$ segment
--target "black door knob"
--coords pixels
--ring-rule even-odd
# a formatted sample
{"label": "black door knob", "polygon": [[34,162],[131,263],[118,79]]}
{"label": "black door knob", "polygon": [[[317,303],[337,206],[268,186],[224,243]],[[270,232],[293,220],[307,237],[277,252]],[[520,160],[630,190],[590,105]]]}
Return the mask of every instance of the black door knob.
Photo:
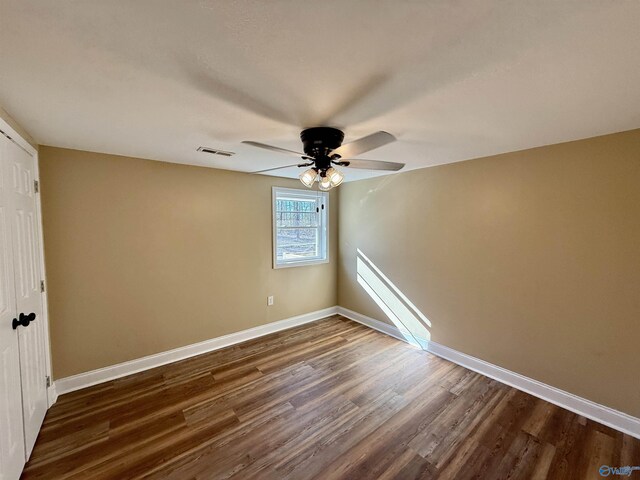
{"label": "black door knob", "polygon": [[12,322],[12,326],[14,330],[20,325],[27,327],[30,323],[31,322],[35,320],[36,316],[35,312],[33,312],[25,316],[25,314],[20,312],[19,319],[14,318]]}

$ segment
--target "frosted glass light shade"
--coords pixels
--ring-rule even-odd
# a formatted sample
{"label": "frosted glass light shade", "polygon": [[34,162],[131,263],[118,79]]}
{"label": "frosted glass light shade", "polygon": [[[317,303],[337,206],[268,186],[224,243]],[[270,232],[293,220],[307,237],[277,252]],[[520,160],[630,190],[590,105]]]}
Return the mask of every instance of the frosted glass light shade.
{"label": "frosted glass light shade", "polygon": [[342,183],[344,179],[344,175],[338,170],[332,167],[330,167],[326,172],[326,176],[328,177],[332,187],[336,187]]}
{"label": "frosted glass light shade", "polygon": [[321,177],[320,181],[319,182],[319,189],[322,191],[327,191],[331,189],[332,187],[331,181],[329,177],[325,175],[326,176]]}
{"label": "frosted glass light shade", "polygon": [[306,187],[311,188],[316,179],[318,175],[318,173],[315,169],[311,168],[302,173],[299,177],[300,180]]}

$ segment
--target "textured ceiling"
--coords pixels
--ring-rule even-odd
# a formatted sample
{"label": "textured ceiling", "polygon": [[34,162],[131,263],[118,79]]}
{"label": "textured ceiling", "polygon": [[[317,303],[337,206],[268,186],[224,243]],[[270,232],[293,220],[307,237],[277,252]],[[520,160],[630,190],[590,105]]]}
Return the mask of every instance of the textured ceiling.
{"label": "textured ceiling", "polygon": [[[44,1],[0,0],[0,104],[42,144],[244,171],[263,169],[291,163],[291,158],[241,145],[241,140],[254,140],[300,151],[299,132],[304,126],[329,125],[344,128],[347,141],[378,130],[390,131],[400,140],[361,157],[404,162],[412,169],[640,127],[640,2],[636,0],[525,1],[308,1],[298,0],[236,1],[176,0]],[[201,145],[238,152],[231,158],[212,156],[195,151]],[[370,176],[369,172],[349,170],[348,180]],[[283,176],[296,176],[296,168],[280,171]]]}

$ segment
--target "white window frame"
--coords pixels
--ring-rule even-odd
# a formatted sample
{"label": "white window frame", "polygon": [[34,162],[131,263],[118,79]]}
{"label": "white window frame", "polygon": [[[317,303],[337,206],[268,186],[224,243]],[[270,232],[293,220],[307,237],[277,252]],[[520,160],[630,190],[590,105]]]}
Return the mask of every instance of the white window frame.
{"label": "white window frame", "polygon": [[[295,189],[279,187],[272,187],[272,218],[273,268],[276,269],[319,264],[324,264],[329,262],[329,227],[328,223],[329,195],[325,192],[303,189]],[[319,247],[322,254],[321,258],[309,260],[278,261],[277,254],[277,233],[276,208],[276,201],[279,194],[283,194],[297,197],[307,200],[312,199],[317,201],[320,208]],[[322,203],[325,208],[321,208]]]}

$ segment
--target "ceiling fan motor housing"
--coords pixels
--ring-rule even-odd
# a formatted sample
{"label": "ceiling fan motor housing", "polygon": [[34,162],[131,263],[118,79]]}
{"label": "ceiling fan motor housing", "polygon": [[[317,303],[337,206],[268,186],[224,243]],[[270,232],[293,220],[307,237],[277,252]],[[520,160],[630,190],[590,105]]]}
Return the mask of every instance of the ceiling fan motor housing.
{"label": "ceiling fan motor housing", "polygon": [[302,141],[305,154],[316,159],[316,168],[321,169],[327,169],[331,164],[331,160],[329,153],[341,146],[345,134],[339,129],[328,127],[314,127],[303,130],[300,135]]}

